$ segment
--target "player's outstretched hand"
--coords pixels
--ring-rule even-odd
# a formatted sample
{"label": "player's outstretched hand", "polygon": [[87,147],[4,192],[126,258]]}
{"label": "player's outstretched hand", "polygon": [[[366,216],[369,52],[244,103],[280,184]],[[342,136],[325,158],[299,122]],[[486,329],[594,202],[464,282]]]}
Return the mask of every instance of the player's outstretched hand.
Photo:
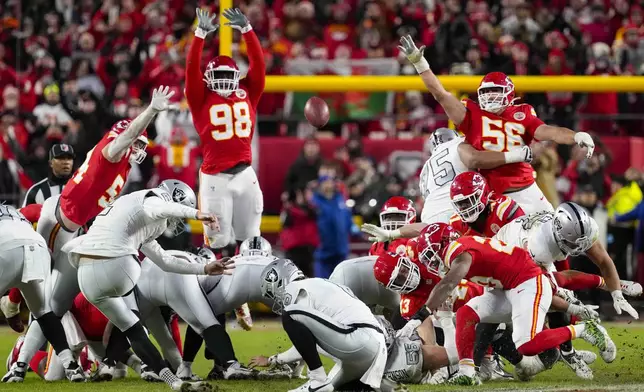
{"label": "player's outstretched hand", "polygon": [[214,23],[216,15],[210,16],[209,12],[203,9],[197,8],[196,13],[198,21],[198,25],[195,31],[195,35],[200,38],[203,38],[210,33],[214,32],[218,29],[219,25]]}
{"label": "player's outstretched hand", "polygon": [[599,315],[596,310],[600,306],[592,305],[583,305],[585,304],[578,305],[574,304],[570,304],[568,309],[568,313],[575,316],[584,321],[589,320],[598,319]]}
{"label": "player's outstretched hand", "polygon": [[175,91],[170,91],[170,86],[160,86],[153,90],[152,98],[151,100],[150,107],[156,112],[160,112],[168,109],[169,105],[169,100],[175,93]]}
{"label": "player's outstretched hand", "polygon": [[398,46],[399,50],[403,53],[412,64],[415,64],[421,61],[423,58],[425,46],[421,46],[421,48],[417,48],[411,36],[407,35],[400,38],[400,45]]}
{"label": "player's outstretched hand", "polygon": [[268,357],[263,356],[259,355],[261,356],[256,356],[252,358],[251,358],[250,362],[248,366],[249,368],[253,369],[257,367],[268,367],[274,365],[275,361],[274,360],[272,364],[271,362],[271,358],[275,357],[274,356],[270,358]]}
{"label": "player's outstretched hand", "polygon": [[613,298],[613,302],[614,308],[618,315],[622,315],[622,311],[625,311],[636,320],[639,319],[639,314],[628,302],[623,296],[622,292],[620,290],[616,290],[611,292]]}
{"label": "player's outstretched hand", "polygon": [[225,25],[230,26],[235,29],[243,33],[247,32],[250,28],[250,24],[248,20],[238,7],[233,9],[228,9],[224,10],[222,14],[229,22],[225,23]]}
{"label": "player's outstretched hand", "polygon": [[199,211],[198,210],[197,216],[197,220],[199,220],[206,223],[209,228],[218,232],[220,230],[220,226],[216,215],[212,213],[207,213]]}
{"label": "player's outstretched hand", "polygon": [[362,224],[361,231],[369,235],[368,240],[374,242],[386,242],[392,239],[391,235],[391,231],[382,228],[372,224]]}
{"label": "player's outstretched hand", "polygon": [[224,258],[217,260],[211,262],[205,265],[204,270],[207,275],[232,275],[235,267],[234,260],[228,257],[224,257]]}
{"label": "player's outstretched hand", "polygon": [[592,138],[588,133],[584,132],[577,132],[574,136],[574,141],[581,147],[587,149],[586,158],[592,157],[595,147],[594,142]]}

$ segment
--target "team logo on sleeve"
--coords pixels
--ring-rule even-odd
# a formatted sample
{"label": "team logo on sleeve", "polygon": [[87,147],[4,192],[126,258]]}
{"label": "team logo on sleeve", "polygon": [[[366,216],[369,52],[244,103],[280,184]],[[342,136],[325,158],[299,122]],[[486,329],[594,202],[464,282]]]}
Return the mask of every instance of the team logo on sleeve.
{"label": "team logo on sleeve", "polygon": [[180,203],[186,199],[187,197],[186,193],[181,189],[177,188],[176,187],[173,191],[172,196],[173,201],[177,203]]}
{"label": "team logo on sleeve", "polygon": [[248,96],[247,95],[246,91],[242,89],[239,89],[235,91],[235,95],[240,99],[244,99]]}
{"label": "team logo on sleeve", "polygon": [[520,121],[524,120],[526,117],[525,113],[521,112],[515,112],[513,116],[515,120]]}

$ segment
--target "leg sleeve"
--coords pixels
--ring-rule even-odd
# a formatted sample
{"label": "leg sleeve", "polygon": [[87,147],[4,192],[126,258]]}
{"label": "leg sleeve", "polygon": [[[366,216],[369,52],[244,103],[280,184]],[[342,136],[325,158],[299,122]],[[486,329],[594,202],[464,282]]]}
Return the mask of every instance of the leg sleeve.
{"label": "leg sleeve", "polygon": [[260,235],[261,218],[263,210],[263,196],[256,174],[252,168],[248,168],[234,177],[231,187],[234,189],[233,210],[233,218],[232,223],[236,241],[242,241],[248,238]]}
{"label": "leg sleeve", "polygon": [[210,212],[215,214],[218,218],[221,230],[217,233],[204,224],[204,238],[206,245],[212,248],[221,248],[226,246],[233,240],[232,235],[233,203],[231,192],[229,188],[230,176],[226,174],[208,175],[200,172],[199,209],[205,212]]}

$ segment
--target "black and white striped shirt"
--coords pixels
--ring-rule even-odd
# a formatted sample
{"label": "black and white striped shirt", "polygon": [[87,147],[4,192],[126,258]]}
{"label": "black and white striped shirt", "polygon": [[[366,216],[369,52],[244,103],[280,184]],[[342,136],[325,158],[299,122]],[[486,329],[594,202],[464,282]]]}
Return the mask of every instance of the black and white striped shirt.
{"label": "black and white striped shirt", "polygon": [[65,182],[61,181],[56,182],[47,177],[35,184],[26,192],[22,207],[31,204],[41,204],[47,199],[53,196],[58,195],[62,192]]}

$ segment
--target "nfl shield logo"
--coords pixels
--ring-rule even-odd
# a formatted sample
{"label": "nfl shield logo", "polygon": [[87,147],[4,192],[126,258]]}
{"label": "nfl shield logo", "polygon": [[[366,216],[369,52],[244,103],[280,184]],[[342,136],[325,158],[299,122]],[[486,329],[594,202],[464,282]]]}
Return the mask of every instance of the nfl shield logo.
{"label": "nfl shield logo", "polygon": [[235,91],[235,95],[240,99],[245,99],[247,95],[246,91],[241,89],[239,89]]}
{"label": "nfl shield logo", "polygon": [[524,120],[525,118],[526,117],[524,113],[520,112],[515,112],[513,116],[515,120],[520,121]]}

